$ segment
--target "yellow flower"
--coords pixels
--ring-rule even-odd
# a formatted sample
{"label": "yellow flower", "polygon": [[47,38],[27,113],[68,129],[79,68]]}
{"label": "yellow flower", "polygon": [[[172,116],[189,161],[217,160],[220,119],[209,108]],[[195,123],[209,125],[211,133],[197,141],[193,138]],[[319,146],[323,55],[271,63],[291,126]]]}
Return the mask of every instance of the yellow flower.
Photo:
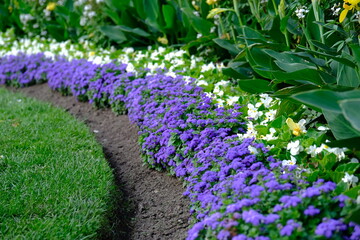
{"label": "yellow flower", "polygon": [[92,50],[90,53],[89,51],[89,56],[94,56],[95,54],[94,50],[93,52]]}
{"label": "yellow flower", "polygon": [[218,2],[218,0],[206,0],[206,2],[208,5],[212,5]]}
{"label": "yellow flower", "polygon": [[160,37],[156,40],[162,44],[167,45],[168,43],[168,39],[167,41],[166,34],[164,37]]}
{"label": "yellow flower", "polygon": [[12,6],[9,6],[8,9],[11,14],[13,10]]}
{"label": "yellow flower", "polygon": [[293,135],[298,136],[302,133],[304,133],[306,132],[304,124],[307,122],[303,119],[298,122],[300,123],[296,123],[290,118],[289,117],[286,121],[286,123],[290,129],[292,131]]}
{"label": "yellow flower", "polygon": [[360,1],[360,0],[344,0],[344,2],[343,6],[344,10],[342,11],[340,15],[339,20],[340,23],[343,22],[347,15],[348,11],[353,10],[355,9],[359,11],[360,9],[360,7],[358,5]]}
{"label": "yellow flower", "polygon": [[56,3],[54,2],[49,2],[46,8],[46,10],[51,11],[53,11],[56,7]]}

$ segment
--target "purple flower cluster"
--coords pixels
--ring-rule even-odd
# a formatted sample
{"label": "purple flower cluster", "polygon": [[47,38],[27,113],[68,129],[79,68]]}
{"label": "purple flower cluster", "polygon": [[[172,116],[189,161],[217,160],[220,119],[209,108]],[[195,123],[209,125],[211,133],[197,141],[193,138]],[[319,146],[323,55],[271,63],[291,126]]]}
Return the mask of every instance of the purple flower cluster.
{"label": "purple flower cluster", "polygon": [[[184,194],[191,199],[191,210],[197,221],[189,231],[188,239],[204,239],[210,236],[218,239],[253,240],[284,239],[305,239],[318,237],[352,239],[360,239],[360,226],[352,222],[347,223],[343,220],[344,212],[354,207],[354,201],[342,195],[337,196],[335,192],[336,184],[320,179],[312,183],[305,180],[300,169],[296,166],[282,166],[281,162],[270,156],[265,146],[250,138],[239,140],[237,134],[244,131],[244,121],[238,105],[230,108],[219,107],[198,87],[194,83],[194,78],[187,83],[182,76],[172,77],[160,72],[156,74],[136,78],[132,73],[127,73],[125,65],[114,62],[100,66],[84,60],[69,61],[59,57],[52,61],[41,55],[31,56],[13,56],[0,59],[0,80],[2,84],[17,81],[21,86],[47,79],[50,87],[68,94],[72,94],[83,100],[88,100],[97,106],[111,106],[115,112],[120,113],[127,109],[130,119],[140,127],[139,140],[144,160],[150,167],[168,171],[185,181],[187,188]],[[28,68],[26,64],[31,59],[37,59],[35,65]],[[256,154],[248,149],[257,149]]]}
{"label": "purple flower cluster", "polygon": [[20,54],[16,56],[11,55],[6,57],[0,58],[0,84],[5,84],[22,87],[46,81],[46,75],[51,69],[52,61],[43,54],[39,52],[39,54],[32,55]]}

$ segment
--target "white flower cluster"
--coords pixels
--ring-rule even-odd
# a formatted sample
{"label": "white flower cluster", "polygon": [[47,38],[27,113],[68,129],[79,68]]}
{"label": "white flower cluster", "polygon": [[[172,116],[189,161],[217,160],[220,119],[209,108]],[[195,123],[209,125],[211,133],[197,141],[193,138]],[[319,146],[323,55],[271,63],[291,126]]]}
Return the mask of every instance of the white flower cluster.
{"label": "white flower cluster", "polygon": [[297,10],[295,12],[296,16],[300,19],[301,19],[305,18],[305,14],[309,12],[309,11],[306,6],[301,6],[303,7],[297,8]]}
{"label": "white flower cluster", "polygon": [[93,10],[91,5],[89,4],[85,4],[87,5],[83,6],[83,11],[82,15],[80,19],[80,24],[81,26],[85,26],[92,18],[96,16],[96,12],[94,11]]}
{"label": "white flower cluster", "polygon": [[335,154],[337,158],[339,161],[344,159],[345,157],[345,150],[346,152],[347,148],[336,148],[338,147],[332,148],[330,147],[325,144],[321,144],[320,147],[315,146],[317,145],[312,145],[307,148],[306,151],[307,153],[311,155],[311,157],[315,157],[316,156],[324,151]]}

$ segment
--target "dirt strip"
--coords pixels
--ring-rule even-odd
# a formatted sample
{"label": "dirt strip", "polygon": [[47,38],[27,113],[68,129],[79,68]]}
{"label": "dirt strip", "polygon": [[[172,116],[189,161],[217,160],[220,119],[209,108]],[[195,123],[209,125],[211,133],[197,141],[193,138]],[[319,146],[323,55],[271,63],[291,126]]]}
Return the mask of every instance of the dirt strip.
{"label": "dirt strip", "polygon": [[[51,103],[55,106],[63,108],[80,120],[85,122],[94,133],[98,141],[103,147],[105,155],[114,171],[119,189],[124,193],[127,205],[123,202],[119,203],[119,210],[113,213],[117,215],[112,217],[114,222],[113,232],[107,234],[106,239],[123,239],[140,240],[163,239],[176,240],[185,239],[187,233],[189,214],[188,206],[190,201],[181,195],[185,191],[180,181],[163,173],[158,172],[144,167],[139,155],[139,147],[137,143],[137,136],[138,127],[130,123],[127,116],[116,116],[108,109],[97,110],[89,104],[79,102],[73,97],[63,97],[59,93],[51,91],[46,83],[22,89],[15,90],[23,93],[28,96]],[[124,218],[132,220],[130,222],[124,221]],[[122,210],[126,207],[126,211]]]}

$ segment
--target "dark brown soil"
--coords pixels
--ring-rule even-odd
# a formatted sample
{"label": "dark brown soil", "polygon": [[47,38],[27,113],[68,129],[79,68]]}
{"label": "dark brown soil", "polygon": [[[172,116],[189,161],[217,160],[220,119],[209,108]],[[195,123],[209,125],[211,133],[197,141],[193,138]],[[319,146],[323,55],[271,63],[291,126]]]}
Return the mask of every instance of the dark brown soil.
{"label": "dark brown soil", "polygon": [[162,239],[177,240],[184,239],[186,236],[190,214],[188,209],[189,203],[188,199],[182,196],[184,189],[181,182],[175,178],[148,168],[144,166],[140,157],[140,151],[137,142],[137,137],[138,127],[130,123],[126,115],[116,116],[108,109],[103,109],[97,110],[88,103],[79,102],[73,97],[63,97],[59,93],[51,91],[46,83],[34,86],[17,90],[28,96],[51,103],[55,106],[63,108],[80,120],[85,122],[94,133],[98,141],[103,147],[105,155],[114,171],[116,179],[117,185],[125,197],[117,202],[118,208],[111,217],[113,224],[112,230],[107,232],[105,239],[120,239],[143,240]]}

